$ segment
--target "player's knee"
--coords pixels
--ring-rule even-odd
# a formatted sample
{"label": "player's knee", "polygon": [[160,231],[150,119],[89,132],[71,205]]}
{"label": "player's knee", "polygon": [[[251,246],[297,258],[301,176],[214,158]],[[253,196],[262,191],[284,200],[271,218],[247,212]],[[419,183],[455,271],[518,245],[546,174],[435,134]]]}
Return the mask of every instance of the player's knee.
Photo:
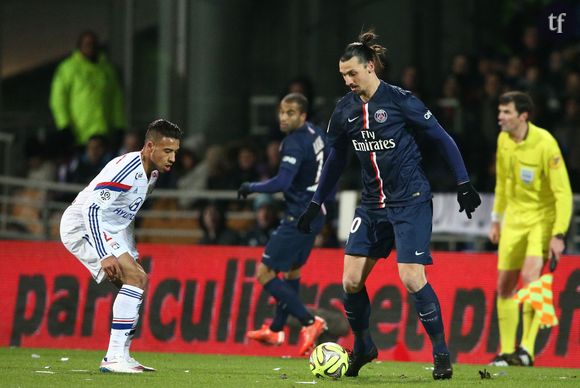
{"label": "player's knee", "polygon": [[515,291],[514,287],[504,283],[498,283],[497,292],[498,297],[505,299],[511,298],[514,295]]}
{"label": "player's knee", "polygon": [[526,285],[530,283],[539,279],[539,275],[541,275],[535,269],[531,270],[522,269],[521,276],[523,284]]}
{"label": "player's knee", "polygon": [[266,284],[276,276],[276,272],[270,268],[265,265],[261,264],[258,268],[256,275],[256,280],[262,285]]}
{"label": "player's knee", "polygon": [[497,293],[498,297],[504,299],[511,298],[514,294],[516,290],[516,287],[517,283],[515,283],[509,279],[505,277],[498,277],[497,288]]}
{"label": "player's knee", "polygon": [[408,292],[414,293],[420,291],[424,287],[426,283],[426,279],[422,276],[415,273],[406,273],[400,272],[399,274],[402,283]]}
{"label": "player's knee", "polygon": [[399,276],[400,280],[407,290],[409,292],[414,293],[419,291],[427,284],[427,279],[425,273],[425,269],[423,265],[419,264],[399,264],[398,268]]}
{"label": "player's knee", "polygon": [[145,272],[139,271],[135,271],[126,275],[125,284],[131,285],[139,288],[143,290],[145,290],[148,284],[148,276]]}
{"label": "player's knee", "polygon": [[364,283],[359,278],[345,277],[343,279],[343,288],[346,293],[356,293],[362,290],[364,286]]}
{"label": "player's knee", "polygon": [[290,280],[299,279],[301,276],[301,272],[300,270],[301,266],[293,268],[290,271],[282,273],[283,278],[286,280]]}

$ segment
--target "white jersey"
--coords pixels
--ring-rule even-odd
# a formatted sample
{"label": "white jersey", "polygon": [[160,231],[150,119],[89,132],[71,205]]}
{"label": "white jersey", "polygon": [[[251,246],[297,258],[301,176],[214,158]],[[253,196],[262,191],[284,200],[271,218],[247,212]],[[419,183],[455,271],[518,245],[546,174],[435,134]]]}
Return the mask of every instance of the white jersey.
{"label": "white jersey", "polygon": [[69,225],[71,219],[83,224],[87,235],[90,240],[100,259],[110,256],[119,248],[115,240],[115,236],[134,239],[131,224],[146,198],[153,189],[159,173],[155,169],[148,180],[142,163],[140,151],[125,154],[111,160],[91,182],[77,196],[66,212]]}

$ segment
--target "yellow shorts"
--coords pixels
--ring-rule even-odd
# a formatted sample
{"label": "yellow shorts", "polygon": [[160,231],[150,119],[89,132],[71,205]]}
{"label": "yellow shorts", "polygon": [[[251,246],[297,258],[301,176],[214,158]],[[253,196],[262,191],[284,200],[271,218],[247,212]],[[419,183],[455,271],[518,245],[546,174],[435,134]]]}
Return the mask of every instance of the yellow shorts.
{"label": "yellow shorts", "polygon": [[523,226],[519,225],[516,227],[504,225],[501,229],[501,234],[499,244],[498,270],[520,270],[523,266],[525,258],[530,256],[541,257],[547,260],[549,244],[551,237],[552,223],[539,223],[533,226]]}

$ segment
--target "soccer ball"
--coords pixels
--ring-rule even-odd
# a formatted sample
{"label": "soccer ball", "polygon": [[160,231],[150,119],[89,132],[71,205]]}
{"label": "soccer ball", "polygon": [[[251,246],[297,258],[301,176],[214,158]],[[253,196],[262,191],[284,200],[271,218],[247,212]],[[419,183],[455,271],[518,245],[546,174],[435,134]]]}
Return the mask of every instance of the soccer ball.
{"label": "soccer ball", "polygon": [[310,356],[309,361],[311,372],[317,377],[324,377],[339,378],[343,376],[348,367],[348,353],[339,345],[332,342],[327,342],[318,345],[313,351]]}

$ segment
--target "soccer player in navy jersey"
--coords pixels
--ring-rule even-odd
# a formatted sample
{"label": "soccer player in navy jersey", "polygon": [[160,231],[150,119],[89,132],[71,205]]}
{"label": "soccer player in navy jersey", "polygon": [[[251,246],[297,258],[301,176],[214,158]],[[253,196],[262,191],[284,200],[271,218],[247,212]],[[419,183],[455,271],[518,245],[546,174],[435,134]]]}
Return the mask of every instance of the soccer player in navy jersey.
{"label": "soccer player in navy jersey", "polygon": [[[325,133],[307,122],[308,100],[300,93],[290,93],[281,100],[278,113],[281,131],[287,134],[281,145],[281,162],[277,176],[263,182],[244,182],[238,190],[238,198],[246,198],[248,194],[255,192],[266,193],[283,192],[287,208],[286,213],[279,226],[273,233],[267,244],[257,271],[257,280],[277,301],[275,316],[270,325],[263,325],[260,329],[246,332],[248,338],[272,345],[281,345],[286,338],[283,329],[289,314],[297,318],[303,325],[299,347],[299,354],[304,355],[309,354],[318,338],[326,328],[326,322],[322,318],[309,313],[299,298],[300,270],[307,260],[317,235],[323,227],[326,213],[324,206],[319,206],[312,218],[312,227],[306,235],[297,230],[297,219],[306,208],[317,186],[325,157]],[[277,277],[281,271],[282,278]]]}
{"label": "soccer player in navy jersey", "polygon": [[327,137],[330,150],[316,191],[307,209],[299,219],[298,228],[303,231],[309,231],[322,203],[333,189],[346,165],[346,155],[349,147],[353,148],[361,164],[363,185],[361,204],[356,210],[345,250],[343,277],[343,287],[345,291],[344,307],[355,338],[354,346],[346,376],[357,376],[361,367],[378,356],[378,352],[369,332],[370,304],[365,282],[379,258],[387,257],[396,243],[398,268],[400,279],[414,301],[418,317],[432,341],[434,361],[433,379],[448,379],[453,376],[449,352],[446,344],[440,306],[435,292],[426,279],[425,266],[433,263],[429,249],[432,227],[432,196],[429,183],[420,165],[421,155],[410,129],[422,132],[441,152],[455,175],[460,211],[465,210],[468,219],[481,201],[479,195],[471,184],[460,153],[453,139],[448,135],[425,105],[408,91],[380,80],[377,75],[383,66],[380,58],[387,49],[377,44],[370,44],[377,37],[372,30],[361,34],[358,41],[348,45],[339,62],[339,70],[350,91],[337,103],[328,126]]}

